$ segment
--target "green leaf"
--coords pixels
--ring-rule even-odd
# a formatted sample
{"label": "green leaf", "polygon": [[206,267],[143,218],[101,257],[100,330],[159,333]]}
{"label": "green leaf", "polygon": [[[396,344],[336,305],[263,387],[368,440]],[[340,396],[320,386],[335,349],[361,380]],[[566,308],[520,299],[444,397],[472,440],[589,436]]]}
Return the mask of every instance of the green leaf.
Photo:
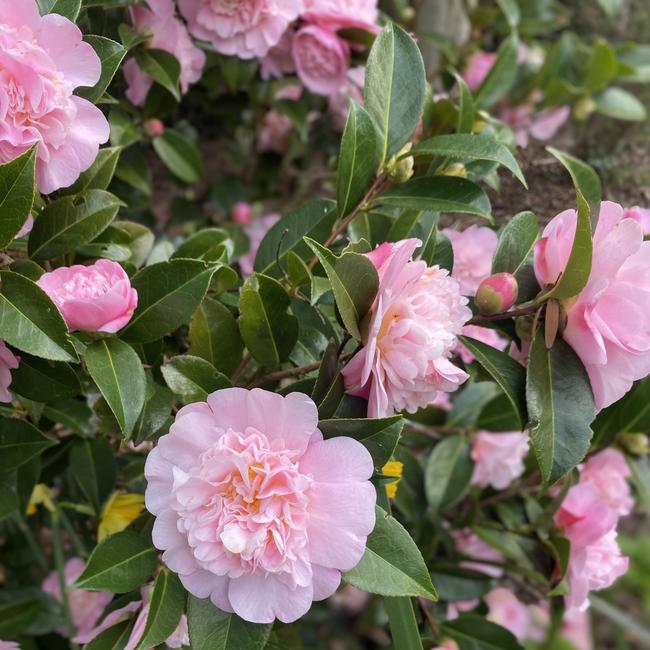
{"label": "green leaf", "polygon": [[469,429],[473,427],[477,421],[484,407],[498,395],[500,394],[499,388],[492,382],[482,381],[478,382],[470,383],[459,392],[454,400],[452,410],[448,416],[447,425]]}
{"label": "green leaf", "polygon": [[207,361],[201,358],[189,355],[182,355],[173,358],[161,368],[164,379],[172,391],[182,397],[184,404],[201,401],[205,401],[208,395],[217,390],[231,386],[230,381]]}
{"label": "green leaf", "polygon": [[283,286],[276,280],[264,275],[255,273],[247,279],[241,290],[239,305],[240,312],[239,325],[241,336],[247,348],[255,360],[266,367],[272,368],[277,366],[288,357],[297,341],[299,329],[297,318],[288,312],[291,300]]}
{"label": "green leaf", "polygon": [[618,64],[615,51],[613,47],[603,39],[598,39],[593,48],[589,62],[588,62],[583,83],[585,89],[592,92],[603,89],[614,79],[618,71]]}
{"label": "green leaf", "polygon": [[513,34],[503,42],[499,49],[497,57],[487,76],[475,93],[475,101],[477,108],[484,109],[493,105],[509,92],[515,80],[517,69],[517,60],[518,40],[517,35]]}
{"label": "green leaf", "polygon": [[375,199],[374,204],[385,206],[439,212],[453,212],[477,215],[489,219],[491,210],[489,199],[483,190],[476,184],[463,178],[442,176],[432,176],[412,179],[404,183],[394,186],[383,193]]}
{"label": "green leaf", "polygon": [[0,331],[4,340],[11,345],[23,351],[46,359],[64,361],[76,361],[77,357],[73,347],[67,335],[67,328],[58,310],[43,290],[26,277],[10,271],[0,271]]}
{"label": "green leaf", "polygon": [[28,243],[30,256],[36,260],[50,259],[64,255],[91,241],[104,231],[115,217],[122,203],[117,197],[103,190],[93,189],[76,196],[66,196],[49,203],[36,221],[30,234]]}
{"label": "green leaf", "polygon": [[413,608],[413,604],[410,598],[402,597],[404,598],[385,597],[383,602],[388,616],[391,634],[395,650],[422,650],[423,646]]}
{"label": "green leaf", "polygon": [[263,650],[267,643],[273,624],[255,624],[245,621],[234,614],[230,614],[217,609],[209,599],[199,599],[191,595],[188,600],[188,610],[187,614],[190,640],[192,650]]}
{"label": "green leaf", "polygon": [[47,403],[59,401],[77,395],[81,392],[81,387],[76,374],[69,364],[62,362],[53,362],[26,354],[21,354],[19,367],[11,372],[11,390],[19,395],[33,400]]}
{"label": "green leaf", "polygon": [[127,52],[127,49],[119,43],[106,37],[94,35],[88,35],[84,38],[93,48],[99,56],[101,63],[101,74],[99,80],[96,85],[91,88],[81,88],[76,91],[77,94],[95,104],[104,94],[112,80]]}
{"label": "green leaf", "polygon": [[511,30],[515,30],[518,26],[521,19],[521,12],[517,0],[497,0],[499,6],[506,19]]}
{"label": "green leaf", "polygon": [[97,157],[89,169],[83,172],[72,186],[62,191],[63,194],[78,194],[90,189],[106,190],[112,180],[120,155],[122,151],[121,147],[104,147],[99,150]]}
{"label": "green leaf", "polygon": [[538,303],[552,298],[563,300],[576,296],[587,284],[591,272],[592,260],[592,240],[589,215],[590,211],[589,206],[579,189],[577,191],[578,205],[576,230],[570,255],[564,271],[556,282],[554,286],[536,299]]}
{"label": "green leaf", "polygon": [[120,333],[126,341],[143,343],[150,342],[161,338],[187,322],[193,312],[202,302],[216,267],[207,265],[200,261],[180,259],[157,263],[140,270],[132,279],[132,287],[138,291],[138,305],[130,322]]}
{"label": "green leaf", "polygon": [[463,133],[440,135],[423,141],[413,148],[409,155],[418,156],[436,156],[456,158],[463,160],[481,160],[493,162],[504,166],[527,188],[526,182],[518,162],[507,147],[493,137]]}
{"label": "green leaf", "polygon": [[7,163],[0,165],[0,213],[2,217],[0,221],[0,249],[8,246],[23,226],[31,211],[35,192],[35,165],[37,145],[33,145],[30,149]]}
{"label": "green leaf", "polygon": [[5,638],[17,636],[25,631],[39,614],[40,608],[38,601],[33,599],[28,599],[23,597],[17,602],[13,602],[0,604],[0,633]]}
{"label": "green leaf", "polygon": [[192,259],[198,259],[208,261],[217,261],[229,248],[232,253],[232,244],[229,233],[225,230],[221,228],[205,228],[192,235],[181,244],[171,257],[171,259],[187,258]]}
{"label": "green leaf", "polygon": [[389,461],[398,443],[405,422],[400,414],[391,417],[374,419],[342,419],[320,420],[319,428],[326,439],[338,436],[347,436],[359,441],[367,448],[373,459],[376,470],[380,471],[384,464]]}
{"label": "green leaf", "polygon": [[435,446],[427,461],[424,472],[425,490],[428,503],[437,519],[440,512],[462,498],[470,482],[473,469],[473,465],[469,458],[469,452],[467,443],[463,436],[453,435],[445,438]]}
{"label": "green leaf", "polygon": [[204,359],[209,362],[217,369],[229,376],[235,371],[241,361],[244,346],[236,320],[231,311],[221,303],[211,298],[206,297],[194,314],[190,323],[188,338],[190,345],[190,354]]}
{"label": "green leaf", "polygon": [[141,638],[135,650],[142,650],[163,644],[175,630],[184,612],[186,593],[177,575],[163,567],[157,577],[152,591],[149,611]]}
{"label": "green leaf", "polygon": [[524,650],[510,631],[480,616],[469,614],[464,614],[454,620],[442,623],[442,632],[457,642],[460,650]]}
{"label": "green leaf", "polygon": [[367,539],[366,551],[357,566],[343,576],[345,581],[365,591],[386,596],[405,596],[422,597],[436,601],[437,595],[431,581],[427,567],[417,546],[408,533],[396,519],[388,514],[381,508],[376,505],[376,522],[374,530]]}
{"label": "green leaf", "polygon": [[457,73],[453,73],[459,89],[459,104],[457,130],[458,134],[468,134],[472,132],[475,119],[475,111],[473,95],[472,94],[463,78]]}
{"label": "green leaf", "polygon": [[1,417],[0,422],[0,472],[8,472],[28,462],[50,447],[55,446],[58,442],[45,436],[35,427],[24,420],[12,419]]}
{"label": "green leaf", "polygon": [[129,438],[144,406],[146,381],[144,370],[137,354],[131,346],[115,338],[98,340],[85,350],[85,360],[88,371],[103,395],[115,416],[123,433]]}
{"label": "green leaf", "polygon": [[130,531],[123,531],[109,536],[102,540],[92,552],[84,570],[75,583],[75,588],[81,589],[119,593],[125,593],[138,588],[150,577],[157,563],[157,555],[155,550],[143,536]]}
{"label": "green leaf", "polygon": [[62,15],[75,23],[81,8],[81,0],[38,0],[39,7],[41,15],[50,14],[50,13]]}
{"label": "green leaf", "polygon": [[289,212],[270,228],[261,242],[256,255],[254,266],[256,272],[278,278],[282,276],[282,272],[277,264],[277,260],[284,268],[289,252],[293,252],[303,260],[310,258],[312,253],[303,238],[307,236],[318,241],[324,241],[329,235],[336,219],[336,206],[331,200],[317,199],[308,202]]}
{"label": "green leaf", "polygon": [[529,211],[524,211],[515,215],[505,226],[500,234],[498,245],[493,258],[492,273],[506,272],[516,275],[526,265],[530,258],[536,241],[539,235],[539,227],[536,215]]}
{"label": "green leaf", "polygon": [[476,358],[477,362],[486,370],[491,377],[503,390],[519,420],[522,430],[527,422],[526,397],[526,371],[524,367],[507,354],[478,340],[463,335],[458,338]]}
{"label": "green leaf", "polygon": [[104,438],[95,438],[93,439],[80,439],[74,442],[70,449],[69,462],[70,472],[96,513],[100,512],[101,506],[114,487],[117,474],[117,468],[113,451],[110,442]]}
{"label": "green leaf", "polygon": [[174,400],[174,396],[171,390],[153,381],[149,381],[147,388],[147,398],[140,418],[137,424],[132,437],[136,445],[147,440],[155,438],[157,434],[161,433],[166,424],[170,423],[170,416]]}
{"label": "green leaf", "polygon": [[133,620],[126,620],[110,627],[91,640],[91,641],[83,646],[83,650],[123,650],[130,637],[134,622]]}
{"label": "green leaf", "polygon": [[167,51],[160,49],[148,48],[144,48],[137,51],[136,56],[138,67],[156,82],[167,90],[179,102],[181,98],[179,83],[181,68],[179,61],[174,55]]}
{"label": "green leaf", "polygon": [[409,140],[416,128],[423,109],[426,84],[424,65],[419,49],[411,37],[402,28],[390,22],[382,30],[375,40],[367,60],[364,94],[364,107],[374,123],[377,133],[377,151],[381,166]]}
{"label": "green leaf", "polygon": [[647,112],[643,103],[633,94],[623,89],[616,87],[609,87],[600,93],[594,96],[597,112],[610,117],[621,120],[634,121],[643,121],[647,119]]}
{"label": "green leaf", "polygon": [[153,139],[153,147],[162,161],[174,175],[184,182],[191,184],[199,181],[203,174],[203,164],[200,152],[194,144],[179,132],[172,129],[166,129],[163,135]]}
{"label": "green leaf", "polygon": [[356,253],[345,253],[338,258],[330,251],[311,239],[304,238],[317,256],[330,281],[339,311],[344,324],[349,333],[357,339],[361,339],[359,323],[368,312],[375,298],[379,284],[377,272],[374,266],[366,256]]}
{"label": "green leaf", "polygon": [[590,424],[595,416],[594,398],[588,376],[578,357],[564,341],[557,339],[551,350],[546,350],[543,332],[539,330],[531,346],[526,390],[531,432],[531,441],[544,481],[548,484],[554,483],[579,463],[587,452],[592,435]]}
{"label": "green leaf", "polygon": [[352,100],[341,142],[337,173],[337,205],[339,217],[344,217],[360,202],[376,172],[375,156],[376,150],[376,140],[375,129],[371,119],[367,112]]}

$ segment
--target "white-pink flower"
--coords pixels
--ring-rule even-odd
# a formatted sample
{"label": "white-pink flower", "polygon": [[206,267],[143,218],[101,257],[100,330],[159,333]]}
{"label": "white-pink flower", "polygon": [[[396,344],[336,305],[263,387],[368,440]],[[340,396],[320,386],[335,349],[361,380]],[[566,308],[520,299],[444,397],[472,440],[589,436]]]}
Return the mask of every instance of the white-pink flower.
{"label": "white-pink flower", "polygon": [[508,589],[501,587],[494,588],[483,597],[488,607],[489,612],[486,618],[491,621],[507,629],[520,641],[529,637],[531,625],[531,617],[528,607],[523,603]]}
{"label": "white-pink flower", "polygon": [[[80,589],[67,589],[67,596],[75,629],[77,635],[83,635],[92,630],[108,604],[112,600],[113,594],[105,592],[97,592]],[[81,574],[85,567],[85,562],[80,558],[76,557],[67,561],[64,568],[64,573],[66,585],[71,586]],[[52,596],[56,601],[63,602],[58,573],[54,570],[45,579],[42,584],[42,590]],[[59,632],[64,635],[68,635],[65,626]]]}
{"label": "white-pink flower", "polygon": [[256,136],[256,150],[263,153],[268,152],[276,153],[282,155],[288,151],[290,136],[293,129],[293,124],[290,118],[286,115],[277,110],[273,109],[266,112],[258,128]]}
{"label": "white-pink flower", "polygon": [[20,650],[20,647],[18,643],[14,641],[8,641],[0,640],[0,650]]}
{"label": "white-pink flower", "polygon": [[12,380],[11,371],[17,369],[19,364],[19,358],[9,349],[4,341],[0,339],[0,402],[7,403],[12,401],[12,396],[9,388]]}
{"label": "white-pink flower", "polygon": [[305,0],[305,10],[302,17],[308,22],[324,26],[332,30],[355,27],[375,31],[379,30],[375,24],[378,16],[377,0]]}
{"label": "white-pink flower", "polygon": [[627,480],[631,473],[624,456],[618,449],[608,448],[593,456],[582,466],[580,474],[580,483],[590,482],[599,490],[601,499],[620,516],[628,515],[632,510],[634,503]]}
{"label": "white-pink flower", "polygon": [[[591,273],[587,284],[577,296],[566,302],[567,325],[562,336],[579,356],[588,372],[597,408],[601,409],[617,401],[631,388],[633,382],[650,374],[650,242],[644,242],[642,229],[637,220],[625,217],[621,205],[606,201],[601,204],[599,220],[593,238],[593,257]],[[557,281],[567,264],[576,230],[577,216],[575,210],[567,210],[556,216],[546,227],[535,247],[534,256],[535,273],[540,284],[548,285]]]}
{"label": "white-pink flower", "polygon": [[297,19],[303,8],[303,0],[179,0],[179,9],[187,21],[190,33],[200,39],[210,42],[219,53],[233,55],[243,59],[265,56],[274,45],[278,44],[288,26]]}
{"label": "white-pink flower", "polygon": [[650,236],[650,209],[634,206],[634,207],[625,209],[623,216],[625,218],[631,218],[639,223],[645,236]]}
{"label": "white-pink flower", "polygon": [[363,107],[363,90],[365,78],[365,66],[358,66],[353,68],[349,68],[344,81],[339,87],[337,91],[330,95],[329,100],[329,111],[332,116],[334,126],[337,130],[342,131],[346,123],[351,99],[359,105]]}
{"label": "white-pink flower", "polygon": [[524,460],[528,452],[529,444],[527,432],[506,432],[493,433],[485,431],[478,431],[473,436],[470,455],[474,463],[474,471],[471,483],[482,487],[491,486],[497,490],[505,489],[512,481],[522,475],[525,469]]}
{"label": "white-pink flower", "polygon": [[74,23],[59,14],[39,15],[36,0],[0,0],[0,164],[12,160],[37,143],[36,181],[40,192],[49,193],[72,184],[95,160],[100,144],[106,142],[109,136],[108,122],[100,110],[88,101],[74,94],[78,86],[92,86],[100,79],[101,63],[93,48],[82,40],[82,33]]}
{"label": "white-pink flower", "polygon": [[588,612],[574,608],[567,611],[562,619],[561,632],[562,636],[568,640],[576,650],[593,650],[593,642],[591,630],[591,623]]}
{"label": "white-pink flower", "polygon": [[503,568],[497,565],[491,564],[487,564],[480,560],[491,562],[503,562],[503,557],[499,550],[485,543],[478,535],[468,528],[451,530],[450,534],[455,541],[457,550],[462,554],[472,559],[472,561],[463,560],[460,566],[473,570],[478,571],[494,578],[500,578],[503,574]]}
{"label": "white-pink flower", "polygon": [[562,106],[546,108],[538,111],[532,103],[526,103],[513,107],[505,105],[501,109],[499,115],[500,119],[509,125],[513,130],[516,144],[520,147],[524,148],[528,146],[530,137],[540,141],[552,139],[559,130],[569,118],[571,110],[569,106]]}
{"label": "white-pink flower", "polygon": [[[499,350],[504,350],[508,343],[506,339],[499,334],[495,329],[473,325],[468,325],[463,328],[462,335],[478,340]],[[456,351],[459,355],[464,363],[471,363],[475,360],[475,356],[470,351],[463,343],[459,342]]]}
{"label": "white-pink flower", "polygon": [[249,240],[249,247],[247,252],[240,257],[238,261],[243,276],[247,276],[253,274],[254,263],[260,243],[268,231],[279,219],[281,215],[273,213],[254,219],[243,228]]}
{"label": "white-pink flower", "polygon": [[292,47],[294,32],[292,28],[286,30],[284,34],[278,43],[268,51],[266,55],[260,59],[260,72],[262,79],[266,80],[271,78],[280,79],[286,74],[289,74],[295,71],[292,53]]}
{"label": "white-pink flower", "polygon": [[[200,79],[205,62],[205,53],[194,45],[184,24],[175,16],[173,0],[147,0],[148,6],[134,6],[130,11],[134,27],[138,32],[152,35],[147,44],[151,48],[161,49],[173,54],[180,63],[180,86],[183,93],[187,92],[190,85]],[[126,95],[131,102],[137,105],[143,105],[153,81],[137,64],[135,59],[129,59],[122,69],[128,84]]]}
{"label": "white-pink flower", "polygon": [[436,266],[428,267],[424,261],[412,261],[411,257],[421,242],[414,238],[394,243],[385,243],[367,255],[377,269],[379,277],[379,289],[370,313],[364,346],[342,370],[347,392],[368,398],[368,417],[383,417],[403,409],[413,412],[419,408],[432,404],[439,391],[452,392],[468,378],[467,373],[452,364],[449,358],[457,343],[457,337],[466,321],[471,317],[466,298],[461,296],[458,284],[446,271]]}
{"label": "white-pink flower", "polygon": [[342,572],[353,568],[363,555],[367,536],[375,526],[375,490],[369,480],[373,472],[373,461],[365,447],[351,438],[340,437],[324,440],[318,428],[318,411],[311,398],[297,392],[285,397],[265,390],[233,388],[212,393],[206,402],[195,403],[180,409],[168,435],[162,436],[146,460],[146,506],[156,517],[152,535],[155,546],[164,551],[162,559],[171,570],[177,572],[186,589],[199,598],[210,597],[215,606],[255,623],[270,623],[276,618],[288,624],[306,613],[313,601],[331,596],[339,585]]}
{"label": "white-pink flower", "polygon": [[487,76],[495,62],[497,57],[496,53],[476,51],[469,59],[462,75],[468,87],[472,91],[476,91]]}

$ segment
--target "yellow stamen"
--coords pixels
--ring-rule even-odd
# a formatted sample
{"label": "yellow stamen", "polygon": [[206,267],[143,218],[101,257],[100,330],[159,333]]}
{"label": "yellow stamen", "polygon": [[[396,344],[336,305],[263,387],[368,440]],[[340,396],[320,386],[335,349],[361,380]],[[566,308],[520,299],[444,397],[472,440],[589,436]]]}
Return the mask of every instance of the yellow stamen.
{"label": "yellow stamen", "polygon": [[396,478],[396,480],[385,484],[385,486],[388,498],[392,499],[396,496],[398,485],[401,479],[403,470],[403,463],[396,461],[389,461],[383,466],[382,471],[383,475],[389,477]]}

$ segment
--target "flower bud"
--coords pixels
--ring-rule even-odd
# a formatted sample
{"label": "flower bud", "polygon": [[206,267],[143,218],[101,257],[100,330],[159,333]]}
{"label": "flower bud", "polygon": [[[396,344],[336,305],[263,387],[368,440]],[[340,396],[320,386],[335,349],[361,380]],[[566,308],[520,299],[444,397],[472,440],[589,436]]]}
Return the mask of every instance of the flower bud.
{"label": "flower bud", "polygon": [[625,450],[634,455],[641,456],[647,455],[650,451],[650,440],[646,434],[642,433],[637,433],[627,432],[619,434],[618,438],[620,443],[625,449]]}
{"label": "flower bud", "polygon": [[162,121],[156,118],[151,118],[144,121],[143,128],[146,134],[150,137],[158,137],[164,134],[165,129],[164,125]]}
{"label": "flower bud", "polygon": [[468,174],[466,167],[461,163],[452,163],[452,164],[439,168],[437,171],[438,174],[448,176],[454,176],[463,178],[467,178]]}
{"label": "flower bud", "polygon": [[402,156],[410,151],[413,143],[409,142],[396,154],[392,156],[386,165],[386,172],[395,182],[399,183],[407,181],[412,177],[414,166],[414,158],[410,156],[397,160]]}
{"label": "flower bud", "polygon": [[523,341],[531,341],[533,337],[533,330],[534,318],[530,316],[521,316],[515,319],[515,330],[518,337]]}
{"label": "flower bud", "polygon": [[401,11],[401,17],[402,21],[407,23],[412,21],[416,16],[415,10],[410,6],[406,6]]}
{"label": "flower bud", "polygon": [[481,313],[485,315],[491,315],[507,311],[516,302],[518,294],[518,286],[515,277],[509,273],[498,273],[487,278],[481,282],[477,291],[475,301]]}
{"label": "flower bud", "polygon": [[242,224],[246,225],[252,223],[252,212],[251,207],[249,203],[245,201],[240,201],[235,203],[232,209],[231,216],[232,221]]}
{"label": "flower bud", "polygon": [[573,115],[576,120],[581,121],[586,121],[596,109],[596,104],[592,97],[588,96],[584,96],[573,106]]}

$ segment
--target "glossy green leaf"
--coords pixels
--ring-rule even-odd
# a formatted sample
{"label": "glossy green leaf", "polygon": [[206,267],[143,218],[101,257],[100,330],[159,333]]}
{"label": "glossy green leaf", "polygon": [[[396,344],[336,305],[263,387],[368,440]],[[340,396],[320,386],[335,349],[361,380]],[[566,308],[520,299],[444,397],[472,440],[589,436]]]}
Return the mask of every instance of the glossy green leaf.
{"label": "glossy green leaf", "polygon": [[102,504],[114,488],[117,470],[113,449],[109,441],[104,438],[96,438],[92,439],[79,439],[71,446],[69,458],[70,472],[86,497],[86,498],[98,514]]}
{"label": "glossy green leaf", "polygon": [[500,47],[495,62],[484,80],[475,93],[475,101],[477,108],[484,109],[493,105],[509,92],[515,80],[517,69],[517,62],[518,40],[516,34],[512,34],[509,38],[504,41]]}
{"label": "glossy green leaf", "polygon": [[364,107],[374,123],[377,133],[377,151],[380,163],[383,164],[407,142],[415,130],[422,113],[426,85],[424,65],[419,49],[411,37],[399,26],[389,22],[382,30],[375,40],[369,55],[366,68],[364,95]]}
{"label": "glossy green leaf", "polygon": [[409,534],[395,518],[389,515],[381,508],[376,505],[376,522],[374,530],[367,539],[366,551],[357,566],[343,575],[345,581],[365,591],[386,596],[405,596],[422,597],[431,600],[438,600],[428,571],[419,549]]}
{"label": "glossy green leaf", "polygon": [[8,246],[22,227],[30,214],[35,194],[35,164],[37,147],[35,144],[27,151],[7,163],[0,165],[0,212],[2,216],[0,220],[0,249]]}
{"label": "glossy green leaf", "polygon": [[175,176],[187,183],[194,183],[199,181],[203,174],[203,164],[200,152],[192,142],[179,132],[172,129],[166,129],[163,135],[153,139],[153,147],[162,161]]}
{"label": "glossy green leaf", "polygon": [[608,42],[601,38],[598,38],[592,50],[590,59],[587,66],[582,84],[587,90],[591,92],[603,89],[615,78],[618,70],[618,64],[615,50]]}
{"label": "glossy green leaf", "polygon": [[433,176],[412,179],[406,182],[394,186],[383,193],[374,200],[375,204],[385,206],[439,212],[452,212],[478,215],[490,219],[491,206],[488,197],[481,187],[471,181],[462,178],[443,176]]}
{"label": "glossy green leaf", "polygon": [[521,19],[521,12],[517,0],[497,0],[499,6],[506,19],[511,30],[515,30],[518,26]]}
{"label": "glossy green leaf", "polygon": [[83,646],[83,650],[123,650],[127,643],[132,632],[134,620],[130,619],[116,624],[110,627],[98,635],[89,642]]}
{"label": "glossy green leaf", "polygon": [[411,152],[412,156],[436,156],[453,158],[468,161],[481,160],[496,163],[505,167],[527,188],[526,182],[518,162],[506,146],[494,138],[488,136],[463,133],[440,135],[423,141],[415,146]]}
{"label": "glossy green leaf", "polygon": [[32,400],[46,402],[54,402],[78,395],[81,391],[80,382],[71,366],[66,363],[49,361],[27,354],[21,354],[19,367],[11,372],[11,391]]}
{"label": "glossy green leaf", "polygon": [[139,417],[145,400],[145,391],[146,383],[144,370],[141,362],[135,350],[129,345],[116,338],[107,338],[94,343],[87,348],[84,355],[87,369],[106,400],[117,420],[122,431],[126,436],[130,436]]}
{"label": "glossy green leaf", "polygon": [[273,624],[258,624],[250,623],[233,614],[226,613],[216,608],[209,599],[199,599],[191,595],[188,600],[188,610],[187,614],[191,646],[192,650],[263,650],[267,643]]}
{"label": "glossy green leaf", "polygon": [[161,368],[164,379],[172,391],[181,397],[185,403],[189,403],[206,400],[207,396],[214,391],[232,386],[230,381],[205,359],[189,355],[181,355],[173,358]]}
{"label": "glossy green leaf", "polygon": [[75,361],[77,356],[67,334],[67,328],[58,310],[43,290],[32,281],[20,274],[9,271],[0,271],[0,331],[4,340],[11,345],[23,351],[46,359],[64,361]]}
{"label": "glossy green leaf", "polygon": [[78,16],[81,8],[82,0],[38,0],[39,7],[41,15],[52,13],[61,15],[74,22]]}
{"label": "glossy green leaf", "polygon": [[536,215],[529,211],[524,211],[517,214],[508,222],[500,233],[498,245],[493,257],[492,272],[497,273],[506,272],[517,275],[531,258],[532,252],[539,235],[539,227]]}
{"label": "glossy green leaf", "polygon": [[457,129],[458,134],[468,134],[472,132],[475,119],[475,109],[473,96],[464,79],[457,73],[453,73],[459,89],[459,103]]}
{"label": "glossy green leaf", "polygon": [[393,597],[385,597],[383,600],[385,610],[388,617],[393,646],[394,650],[422,650],[423,646],[414,612],[412,598],[404,597],[399,598]]}
{"label": "glossy green leaf", "polygon": [[339,217],[344,217],[361,201],[376,172],[376,140],[375,129],[371,119],[367,112],[352,100],[341,142],[337,173],[337,205]]}
{"label": "glossy green leaf", "polygon": [[462,614],[459,618],[442,623],[442,630],[444,634],[452,638],[458,645],[460,650],[524,650],[510,631],[480,616],[471,614]]}
{"label": "glossy green leaf", "polygon": [[147,394],[145,403],[140,418],[137,423],[132,437],[133,441],[137,445],[147,440],[154,439],[163,429],[167,423],[167,426],[171,421],[171,415],[174,399],[174,394],[170,389],[155,382],[150,380],[147,386]]}
{"label": "glossy green leaf", "polygon": [[26,630],[38,615],[40,610],[39,602],[36,599],[22,597],[16,602],[4,603],[0,604],[0,634],[6,638],[18,636],[25,630]]}
{"label": "glossy green leaf", "polygon": [[647,118],[647,111],[643,103],[634,95],[628,91],[617,87],[610,87],[593,97],[596,104],[596,111],[602,114],[615,119],[630,121],[645,121]]}
{"label": "glossy green leaf", "polygon": [[297,318],[288,312],[291,300],[283,286],[276,280],[267,276],[255,273],[247,279],[241,290],[239,305],[240,312],[239,325],[241,336],[249,352],[260,364],[270,368],[276,367],[289,356],[297,340],[299,328]]}
{"label": "glossy green leaf", "polygon": [[275,224],[268,231],[261,242],[256,255],[254,267],[256,272],[278,278],[282,276],[282,272],[277,264],[278,260],[282,267],[286,267],[288,253],[292,252],[305,261],[314,255],[303,239],[306,236],[319,241],[324,241],[329,235],[336,219],[336,207],[333,201],[322,199],[318,199],[310,201],[287,213]]}
{"label": "glossy green leaf", "polygon": [[122,149],[119,147],[104,147],[99,150],[97,157],[91,166],[86,171],[82,172],[76,182],[71,186],[61,192],[65,194],[77,194],[91,189],[106,190],[112,180]]}
{"label": "glossy green leaf", "polygon": [[94,35],[86,35],[85,39],[93,48],[99,56],[101,63],[101,74],[99,80],[96,85],[91,88],[81,88],[76,91],[77,94],[95,104],[104,94],[111,82],[127,52],[127,49],[119,43],[106,37]]}
{"label": "glossy green leaf", "polygon": [[204,228],[186,239],[178,248],[171,257],[171,259],[187,258],[192,259],[198,259],[208,261],[217,261],[229,248],[232,252],[232,244],[229,233],[225,230],[221,228]]}
{"label": "glossy green leaf", "polygon": [[138,291],[138,305],[130,322],[120,333],[123,338],[131,342],[144,343],[160,339],[188,321],[192,313],[202,302],[216,267],[208,265],[200,261],[179,259],[166,262],[161,262],[141,269],[132,279],[132,287]]}
{"label": "glossy green leaf", "polygon": [[24,420],[12,419],[1,417],[0,422],[0,472],[8,472],[28,462],[50,447],[59,443],[45,436],[35,427]]}
{"label": "glossy green leaf", "polygon": [[543,332],[538,331],[530,349],[526,391],[531,434],[531,441],[544,481],[549,484],[554,483],[582,461],[588,449],[592,434],[591,423],[595,416],[594,398],[587,373],[574,351],[561,339],[556,340],[551,351],[545,347]]}
{"label": "glossy green leaf", "polygon": [[438,513],[460,499],[464,494],[469,485],[473,469],[473,465],[469,459],[469,452],[468,445],[464,437],[459,435],[453,435],[445,438],[435,446],[426,463],[424,476],[425,482],[425,492],[428,503],[434,515],[438,517]]}
{"label": "glossy green leaf", "polygon": [[179,102],[181,97],[179,83],[181,68],[179,61],[175,56],[166,50],[150,48],[144,48],[137,51],[136,55],[136,59],[138,67],[156,82],[163,87]]}
{"label": "glossy green leaf", "polygon": [[125,593],[138,588],[150,577],[157,563],[157,555],[155,550],[143,536],[130,531],[123,531],[109,536],[104,539],[95,547],[90,556],[83,572],[77,579],[75,584],[76,588],[94,591],[106,591],[116,593]]}
{"label": "glossy green leaf", "polygon": [[104,231],[115,217],[122,202],[112,194],[103,190],[93,189],[76,196],[66,196],[49,203],[36,221],[29,237],[29,251],[32,258],[36,260],[50,259],[64,255],[91,241]]}

